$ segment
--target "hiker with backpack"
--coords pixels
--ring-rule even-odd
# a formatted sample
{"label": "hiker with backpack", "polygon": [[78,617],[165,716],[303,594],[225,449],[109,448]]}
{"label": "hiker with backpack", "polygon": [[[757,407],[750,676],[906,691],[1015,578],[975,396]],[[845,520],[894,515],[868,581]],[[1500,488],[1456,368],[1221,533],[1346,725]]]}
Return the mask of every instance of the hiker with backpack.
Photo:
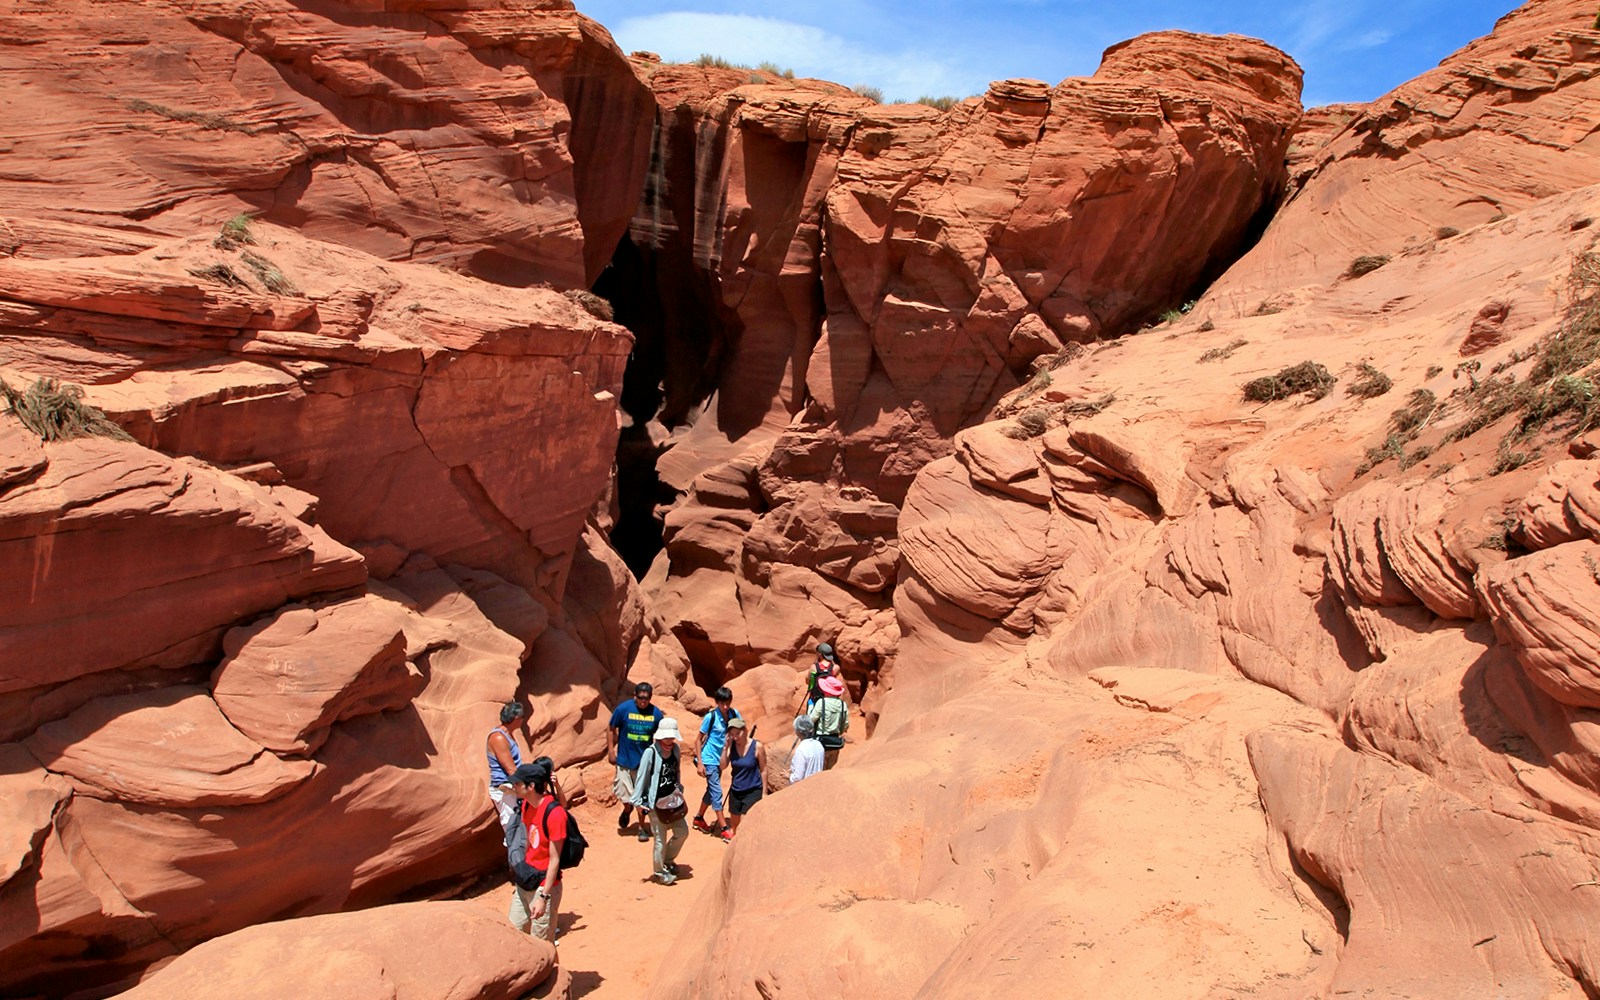
{"label": "hiker with backpack", "polygon": [[843,682],[842,671],[834,646],[828,642],[822,642],[816,648],[816,658],[807,672],[805,684],[805,698],[795,714],[800,715],[807,713],[820,696],[819,686],[822,679],[828,676]]}
{"label": "hiker with backpack", "polygon": [[678,747],[679,729],[675,719],[666,716],[657,726],[654,741],[643,753],[634,778],[634,792],[632,804],[648,813],[654,838],[652,857],[654,878],[662,885],[672,885],[677,879],[678,871],[675,861],[688,834],[687,805],[681,782],[681,752]]}
{"label": "hiker with backpack", "polygon": [[[732,707],[733,694],[726,686],[717,688],[713,695],[714,708],[704,716],[699,729],[699,738],[695,763],[697,772],[706,779],[707,786],[693,822],[695,830],[720,836],[724,840],[731,840],[731,833],[724,824],[724,796],[722,784],[722,770],[727,764],[727,732],[732,720],[741,718],[740,713]],[[704,817],[708,806],[715,814],[715,826],[706,824]]]}
{"label": "hiker with backpack", "polygon": [[836,677],[824,676],[818,682],[818,698],[811,706],[807,714],[815,729],[816,738],[824,750],[823,770],[831,769],[835,765],[844,742],[843,735],[848,728],[850,720],[849,707],[844,699],[845,689],[843,682]]}
{"label": "hiker with backpack", "polygon": [[558,797],[559,789],[553,778],[553,760],[545,756],[518,768],[511,778],[511,795],[520,801],[520,820],[508,833],[508,861],[514,885],[508,916],[511,924],[519,930],[555,943],[556,917],[563,894],[562,872],[581,863],[587,843],[576,823]]}
{"label": "hiker with backpack", "polygon": [[743,718],[734,718],[729,723],[731,746],[729,757],[731,771],[728,801],[730,829],[726,839],[733,840],[744,815],[762,798],[767,790],[766,772],[767,760],[765,747],[752,734]]}

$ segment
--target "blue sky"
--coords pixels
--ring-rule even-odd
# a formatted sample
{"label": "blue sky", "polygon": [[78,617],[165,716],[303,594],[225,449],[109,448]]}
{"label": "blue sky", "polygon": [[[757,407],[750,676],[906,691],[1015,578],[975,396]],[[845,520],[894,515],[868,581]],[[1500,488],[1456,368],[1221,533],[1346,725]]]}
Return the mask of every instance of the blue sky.
{"label": "blue sky", "polygon": [[779,5],[732,0],[577,0],[578,9],[610,28],[623,50],[647,49],[679,62],[708,52],[738,63],[773,62],[807,76],[879,87],[887,99],[980,94],[994,78],[1031,77],[1054,83],[1066,77],[1092,74],[1106,46],[1148,31],[1174,28],[1202,32],[1244,34],[1262,38],[1289,52],[1306,69],[1305,103],[1309,106],[1340,101],[1369,101],[1426,70],[1469,41],[1490,31],[1496,18],[1513,9],[1514,0],[1226,0],[1206,4],[1151,0],[791,0]]}

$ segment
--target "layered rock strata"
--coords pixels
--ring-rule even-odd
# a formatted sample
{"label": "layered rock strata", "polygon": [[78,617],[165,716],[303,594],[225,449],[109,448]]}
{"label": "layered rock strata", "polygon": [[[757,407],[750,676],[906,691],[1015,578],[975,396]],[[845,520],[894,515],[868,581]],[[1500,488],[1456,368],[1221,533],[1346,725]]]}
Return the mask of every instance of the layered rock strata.
{"label": "layered rock strata", "polygon": [[[1600,32],[1578,4],[1542,1],[1502,21],[1499,31],[1364,113],[1460,114],[1453,140],[1425,130],[1404,147],[1340,137],[1259,246],[1183,319],[1063,361],[1049,385],[1024,386],[914,479],[898,520],[902,568],[893,594],[900,644],[874,738],[841,768],[783,795],[745,824],[706,921],[685,925],[655,995],[721,996],[751,986],[771,996],[837,991],[938,998],[994,989],[1175,996],[1588,996],[1600,988],[1594,935],[1587,927],[1597,852],[1593,631],[1586,610],[1600,594],[1590,506],[1598,472],[1581,390],[1597,378],[1592,355],[1564,353],[1593,336],[1595,187],[1584,142],[1547,143],[1525,134],[1538,123],[1576,122]],[[1424,240],[1359,275],[1296,266],[1285,248],[1331,246],[1347,216],[1318,229],[1311,205],[1368,211],[1347,182],[1353,171],[1388,193],[1490,167],[1468,150],[1494,150],[1496,177],[1533,176],[1548,184],[1504,218]],[[849,850],[820,856],[794,839],[818,811],[852,831]],[[1408,96],[1440,81],[1480,81],[1461,105],[1412,106]],[[863,960],[827,966],[799,959],[792,942],[829,943]],[[1485,315],[1506,318],[1494,344],[1461,350]],[[806,856],[804,877],[772,878],[773,858]],[[740,933],[762,921],[786,928],[781,940]],[[1537,87],[1491,67],[1539,68]],[[1418,221],[1396,211],[1386,232]]]}
{"label": "layered rock strata", "polygon": [[306,236],[394,259],[433,263],[512,285],[549,281],[565,287],[587,287],[605,264],[637,206],[654,106],[603,30],[564,2],[484,0],[304,3],[282,0],[224,3],[207,0],[118,1],[9,6],[0,16],[0,36],[13,56],[0,67],[0,83],[19,97],[0,112],[0,133],[8,137],[7,225],[0,228],[0,245],[18,256],[70,257],[197,232],[241,212],[295,228]]}
{"label": "layered rock strata", "polygon": [[919,105],[875,106],[838,87],[635,61],[661,103],[663,128],[632,241],[662,282],[661,301],[679,304],[687,286],[696,312],[641,333],[641,351],[662,354],[660,408],[632,412],[675,429],[656,468],[663,486],[680,498],[665,515],[664,545],[646,587],[708,682],[765,662],[795,662],[821,637],[834,639],[858,682],[887,662],[897,636],[889,608],[900,556],[893,525],[918,469],[952,450],[952,436],[1034,372],[1036,359],[1129,327],[1177,304],[1236,255],[1284,183],[1283,152],[1298,112],[1299,70],[1284,54],[1252,40],[1167,33],[1142,37],[1109,50],[1095,76],[1058,85],[1012,79],[945,112]]}

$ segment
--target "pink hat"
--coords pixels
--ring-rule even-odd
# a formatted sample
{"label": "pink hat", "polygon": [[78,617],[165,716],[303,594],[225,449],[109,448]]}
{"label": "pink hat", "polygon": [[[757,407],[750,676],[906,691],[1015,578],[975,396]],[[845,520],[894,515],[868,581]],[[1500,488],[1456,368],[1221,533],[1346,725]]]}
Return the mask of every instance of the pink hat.
{"label": "pink hat", "polygon": [[823,695],[831,697],[843,697],[845,693],[845,685],[836,677],[829,675],[819,678],[818,689]]}

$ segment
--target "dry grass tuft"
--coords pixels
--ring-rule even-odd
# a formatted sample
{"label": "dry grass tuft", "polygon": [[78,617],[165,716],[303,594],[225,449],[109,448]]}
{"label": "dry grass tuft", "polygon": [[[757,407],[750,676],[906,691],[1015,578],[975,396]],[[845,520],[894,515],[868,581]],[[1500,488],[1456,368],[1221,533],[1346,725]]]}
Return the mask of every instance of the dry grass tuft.
{"label": "dry grass tuft", "polygon": [[1346,278],[1356,278],[1372,272],[1387,264],[1392,258],[1388,255],[1366,255],[1355,258],[1345,273]]}
{"label": "dry grass tuft", "polygon": [[1201,354],[1198,360],[1201,364],[1228,359],[1240,348],[1248,344],[1247,339],[1239,338],[1226,345],[1209,349]]}
{"label": "dry grass tuft", "polygon": [[58,441],[90,436],[99,436],[121,440],[132,440],[126,431],[106,417],[102,411],[83,402],[83,389],[79,386],[41,377],[24,391],[18,391],[0,378],[0,396],[7,404],[6,412],[15,416],[29,429],[44,441]]}

